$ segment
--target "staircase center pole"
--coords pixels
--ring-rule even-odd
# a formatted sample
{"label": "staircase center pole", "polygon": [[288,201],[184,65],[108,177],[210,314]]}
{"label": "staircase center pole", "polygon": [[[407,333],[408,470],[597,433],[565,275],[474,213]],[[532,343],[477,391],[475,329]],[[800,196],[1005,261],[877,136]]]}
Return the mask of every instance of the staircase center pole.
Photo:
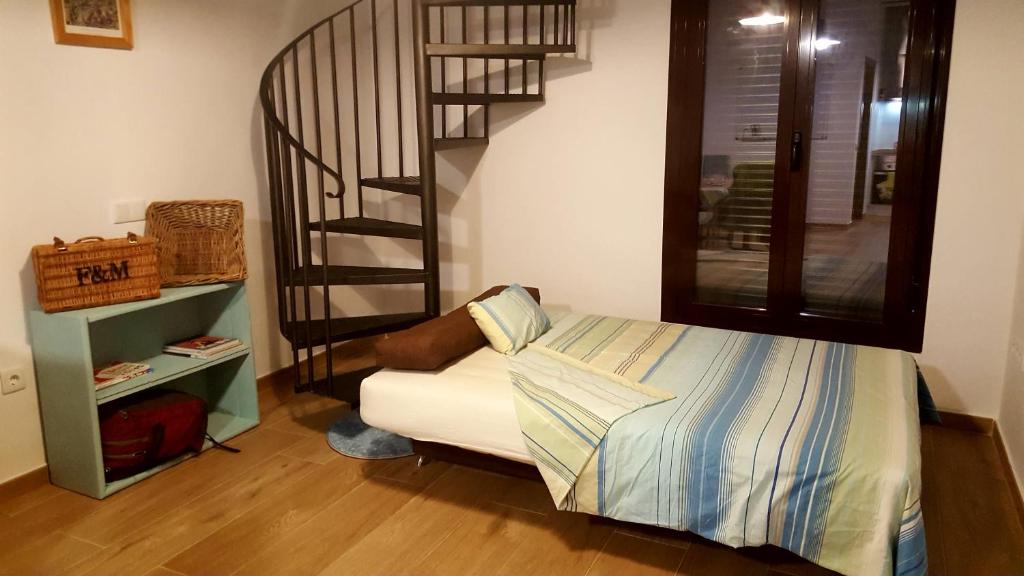
{"label": "staircase center pole", "polygon": [[423,233],[423,253],[424,269],[430,277],[425,285],[425,311],[430,318],[440,315],[439,265],[434,140],[433,114],[430,58],[427,54],[426,46],[429,41],[429,5],[422,0],[413,0],[413,17],[415,60],[416,109],[418,137],[419,170],[422,189],[421,204],[421,213]]}

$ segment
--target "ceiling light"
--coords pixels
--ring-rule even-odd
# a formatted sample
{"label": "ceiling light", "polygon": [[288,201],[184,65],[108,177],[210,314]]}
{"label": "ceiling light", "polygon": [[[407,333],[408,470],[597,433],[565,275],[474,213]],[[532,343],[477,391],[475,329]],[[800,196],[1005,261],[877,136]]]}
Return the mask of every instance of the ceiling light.
{"label": "ceiling light", "polygon": [[738,22],[743,26],[766,26],[783,23],[786,21],[786,16],[776,15],[769,12],[766,12],[758,16],[741,19]]}
{"label": "ceiling light", "polygon": [[827,37],[819,37],[815,42],[815,50],[820,51],[826,50],[834,46],[841,44],[839,40]]}

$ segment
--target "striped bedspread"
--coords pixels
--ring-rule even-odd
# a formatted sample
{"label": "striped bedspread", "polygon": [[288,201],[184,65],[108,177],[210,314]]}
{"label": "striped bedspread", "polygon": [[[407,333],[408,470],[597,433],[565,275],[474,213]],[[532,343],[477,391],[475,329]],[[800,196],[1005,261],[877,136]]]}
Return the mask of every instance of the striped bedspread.
{"label": "striped bedspread", "polygon": [[844,575],[926,574],[925,538],[920,507],[920,442],[915,365],[910,355],[892,350],[574,313],[558,322],[546,335],[509,360],[516,408],[525,440],[559,508],[688,531],[733,547],[774,544]]}

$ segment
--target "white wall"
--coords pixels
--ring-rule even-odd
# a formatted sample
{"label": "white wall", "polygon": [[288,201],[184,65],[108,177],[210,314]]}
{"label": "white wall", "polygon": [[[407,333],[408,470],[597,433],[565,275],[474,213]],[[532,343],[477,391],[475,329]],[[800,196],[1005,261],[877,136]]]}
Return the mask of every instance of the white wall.
{"label": "white wall", "polygon": [[[1024,152],[1019,96],[1024,88],[1024,70],[1020,58],[1024,45],[1019,28],[1024,21],[1024,4],[1018,0],[975,0],[958,2],[952,60],[924,350],[919,360],[941,408],[988,417],[999,417],[1001,388],[1005,377],[1010,328],[1021,250],[1019,240],[1024,229],[1024,182],[1021,175]],[[1024,452],[1024,438],[1020,438],[1019,453]]]}
{"label": "white wall", "polygon": [[[259,75],[275,52],[337,2],[292,0],[133,0],[136,49],[125,51],[54,45],[47,2],[36,0],[0,0],[0,154],[0,215],[0,272],[0,366],[32,366],[24,310],[36,302],[29,258],[30,247],[58,235],[68,240],[91,234],[119,235],[130,229],[141,232],[141,225],[112,225],[108,206],[113,199],[237,198],[245,201],[250,278],[248,285],[252,309],[257,370],[262,374],[284,362],[275,322],[265,189],[262,138],[256,100]],[[34,383],[25,391],[0,398],[0,482],[42,465],[44,460]]]}
{"label": "white wall", "polygon": [[[479,259],[483,272],[477,288],[514,279],[541,287],[546,301],[568,302],[580,309],[652,319],[659,318],[669,0],[607,0],[582,4],[578,14],[584,27],[594,28],[582,37],[581,61],[554,61],[545,105],[496,108],[494,118],[503,118],[466,191],[470,202],[479,202],[482,237]],[[1022,89],[1019,39],[1024,7],[1018,0],[965,0],[958,3],[925,344],[919,359],[940,408],[996,418],[1005,370],[1022,223],[1020,118],[1017,101]]]}
{"label": "white wall", "polygon": [[[998,419],[1000,430],[1013,467],[1016,473],[1020,489],[1024,493],[1024,234],[1021,238],[1022,256],[1018,273],[1011,333],[1011,353],[1007,355],[1006,368],[1006,376]],[[1024,143],[1019,133],[1013,135],[1017,140],[1017,150],[1024,150]],[[1019,182],[1018,189],[1024,189],[1024,177],[1018,175]]]}
{"label": "white wall", "polygon": [[572,303],[574,308],[642,318],[657,318],[660,312],[661,230],[664,180],[670,1],[664,0],[581,2],[579,59],[551,57],[548,62],[547,101],[542,105],[499,106],[492,109],[492,137],[479,169],[470,177],[470,201],[479,202],[481,283],[476,288],[513,280],[540,287],[546,302]]}
{"label": "white wall", "polygon": [[[1010,230],[1015,222],[1019,229],[1024,219],[1024,174],[1020,167],[1024,162],[1024,121],[1020,115],[1019,104],[1012,99],[1011,94],[1020,94],[1024,87],[1024,66],[1011,55],[1024,53],[1024,38],[1019,27],[1024,21],[1024,4],[1010,0],[1000,2],[1005,19],[997,23],[987,22],[984,29],[988,36],[978,47],[979,54],[1006,53],[1007,65],[1000,70],[989,68],[971,71],[972,81],[984,83],[992,89],[990,93],[1002,95],[996,100],[979,95],[974,109],[987,111],[995,121],[989,123],[983,138],[972,139],[981,149],[975,153],[984,166],[980,191],[994,185],[1005,188],[1014,201],[1008,203],[1007,225]],[[1024,254],[1024,232],[1017,247],[1019,258],[1010,335],[1011,353],[1007,355],[1005,381],[998,414],[999,426],[1013,466],[1016,472],[1020,489],[1024,491]],[[975,16],[973,7],[962,11],[971,22]],[[1013,247],[1013,237],[1007,233],[1001,240]]]}

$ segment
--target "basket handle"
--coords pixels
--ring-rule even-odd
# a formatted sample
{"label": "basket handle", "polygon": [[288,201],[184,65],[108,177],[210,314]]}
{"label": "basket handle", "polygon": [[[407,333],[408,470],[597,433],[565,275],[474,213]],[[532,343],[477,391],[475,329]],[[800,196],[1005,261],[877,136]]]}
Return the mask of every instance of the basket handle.
{"label": "basket handle", "polygon": [[[58,252],[65,252],[69,249],[67,245],[61,238],[54,236],[53,243]],[[100,236],[88,236],[77,239],[73,244],[78,244],[104,240],[104,238]],[[138,244],[138,238],[136,234],[132,232],[128,232],[127,235],[128,242],[131,244]]]}

